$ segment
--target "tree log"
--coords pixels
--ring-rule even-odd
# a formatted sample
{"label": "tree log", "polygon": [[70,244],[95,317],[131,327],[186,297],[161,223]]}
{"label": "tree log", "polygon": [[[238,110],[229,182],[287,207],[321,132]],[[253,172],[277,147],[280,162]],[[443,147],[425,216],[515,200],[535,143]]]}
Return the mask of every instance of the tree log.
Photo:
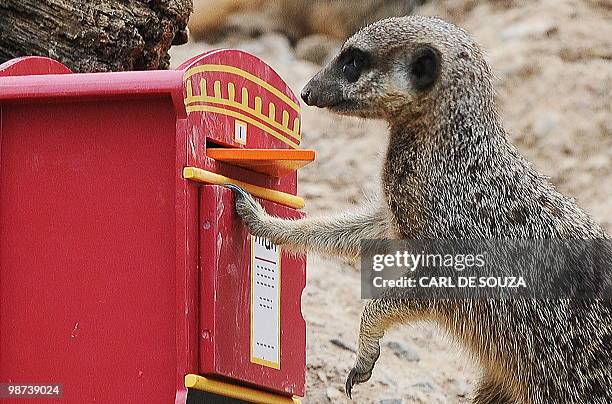
{"label": "tree log", "polygon": [[181,44],[187,41],[186,25],[192,9],[192,0],[0,0],[0,64],[15,57],[31,55],[48,56],[61,62],[76,72],[164,69],[170,67],[168,50],[172,44]]}

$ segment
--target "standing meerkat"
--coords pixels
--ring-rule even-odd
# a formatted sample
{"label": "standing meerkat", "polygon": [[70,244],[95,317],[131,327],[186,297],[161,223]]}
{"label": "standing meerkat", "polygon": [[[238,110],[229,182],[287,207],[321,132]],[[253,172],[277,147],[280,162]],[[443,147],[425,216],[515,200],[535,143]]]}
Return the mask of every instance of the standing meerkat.
{"label": "standing meerkat", "polygon": [[[414,16],[382,20],[366,27],[347,40],[340,53],[306,85],[301,95],[305,102],[344,115],[387,120],[391,135],[382,172],[382,197],[354,212],[331,217],[287,220],[269,216],[250,195],[234,187],[237,211],[252,233],[295,250],[308,250],[358,257],[361,239],[401,238],[410,239],[610,239],[603,229],[571,200],[558,192],[510,143],[496,111],[491,73],[477,44],[462,30],[439,19]],[[597,299],[431,300],[395,299],[368,301],[362,313],[356,362],[345,383],[348,396],[355,384],[368,381],[380,352],[379,340],[390,326],[424,320],[434,321],[461,343],[484,370],[473,403],[612,403],[612,306],[609,300]]]}

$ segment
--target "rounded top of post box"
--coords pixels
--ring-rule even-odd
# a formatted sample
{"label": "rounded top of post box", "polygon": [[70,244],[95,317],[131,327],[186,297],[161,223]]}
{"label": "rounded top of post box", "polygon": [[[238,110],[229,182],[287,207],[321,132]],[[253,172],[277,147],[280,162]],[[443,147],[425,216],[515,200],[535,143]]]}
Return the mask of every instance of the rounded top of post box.
{"label": "rounded top of post box", "polygon": [[280,76],[267,64],[255,56],[243,51],[232,49],[218,49],[195,57],[182,64],[178,69],[183,71],[184,101],[188,116],[193,116],[193,125],[206,125],[215,129],[209,131],[211,139],[230,147],[271,148],[298,148],[301,139],[300,124],[300,107],[299,100]]}
{"label": "rounded top of post box", "polygon": [[73,72],[68,67],[57,61],[46,57],[34,56],[27,56],[10,60],[0,65],[0,76],[18,76],[58,74],[68,74]]}
{"label": "rounded top of post box", "polygon": [[262,60],[246,52],[230,49],[219,49],[193,57],[174,70],[137,71],[92,73],[72,73],[70,69],[59,62],[49,58],[33,56],[14,59],[0,65],[0,103],[19,101],[76,99],[83,100],[120,98],[125,97],[149,97],[170,96],[178,117],[183,118],[191,113],[203,115],[203,122],[216,129],[212,136],[219,136],[217,142],[235,147],[274,148],[298,148],[301,139],[300,130],[300,107],[298,99],[278,74]]}

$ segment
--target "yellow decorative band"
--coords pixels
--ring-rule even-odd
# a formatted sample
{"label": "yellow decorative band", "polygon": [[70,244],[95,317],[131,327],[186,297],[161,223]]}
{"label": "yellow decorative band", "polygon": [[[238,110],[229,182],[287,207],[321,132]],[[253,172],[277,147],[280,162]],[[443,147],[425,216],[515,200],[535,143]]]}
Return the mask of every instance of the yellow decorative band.
{"label": "yellow decorative band", "polygon": [[296,209],[302,209],[305,204],[303,198],[291,194],[262,187],[229,178],[209,171],[194,167],[184,167],[183,172],[183,177],[187,179],[210,184],[217,185],[233,184],[238,186],[255,196],[264,199],[281,204]]}
{"label": "yellow decorative band", "polygon": [[[255,116],[262,121],[275,128],[288,136],[301,141],[299,129],[299,119],[295,118],[293,130],[289,129],[289,116],[287,112],[283,110],[282,121],[281,125],[275,120],[276,114],[275,105],[271,102],[268,107],[268,115],[263,114],[261,110],[261,101],[257,96],[255,99],[255,108],[250,108],[247,102],[236,102],[232,96],[228,100],[215,96],[199,95],[201,96],[190,96],[185,99],[185,105],[189,106],[196,103],[212,103],[226,106],[230,106]],[[233,83],[228,83],[228,88],[233,88]]]}
{"label": "yellow decorative band", "polygon": [[280,133],[255,119],[236,111],[207,105],[190,105],[186,107],[188,113],[196,111],[215,113],[228,116],[239,119],[255,126],[285,143],[293,148],[299,148],[299,145],[284,136]]}
{"label": "yellow decorative band", "polygon": [[267,404],[301,404],[300,398],[294,397],[288,397],[279,395],[242,386],[234,385],[227,383],[209,379],[195,374],[187,374],[185,377],[185,387],[193,389],[207,392],[227,397],[254,403]]}
{"label": "yellow decorative band", "polygon": [[203,65],[196,66],[186,71],[184,75],[184,80],[186,80],[197,73],[208,72],[220,72],[234,74],[244,78],[267,90],[285,102],[286,104],[299,113],[300,109],[299,105],[296,103],[284,93],[262,79],[246,71],[234,66],[211,64],[205,64]]}

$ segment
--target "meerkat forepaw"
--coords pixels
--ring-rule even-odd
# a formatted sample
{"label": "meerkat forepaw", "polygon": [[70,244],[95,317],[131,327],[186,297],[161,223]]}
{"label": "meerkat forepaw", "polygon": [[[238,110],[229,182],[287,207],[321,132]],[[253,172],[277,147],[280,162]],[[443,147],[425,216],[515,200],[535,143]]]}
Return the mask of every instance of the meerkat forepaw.
{"label": "meerkat forepaw", "polygon": [[225,187],[233,191],[235,200],[235,208],[238,215],[242,218],[246,225],[252,232],[257,229],[257,225],[261,222],[261,218],[266,215],[266,213],[260,204],[246,191],[240,187],[232,184],[225,184]]}

